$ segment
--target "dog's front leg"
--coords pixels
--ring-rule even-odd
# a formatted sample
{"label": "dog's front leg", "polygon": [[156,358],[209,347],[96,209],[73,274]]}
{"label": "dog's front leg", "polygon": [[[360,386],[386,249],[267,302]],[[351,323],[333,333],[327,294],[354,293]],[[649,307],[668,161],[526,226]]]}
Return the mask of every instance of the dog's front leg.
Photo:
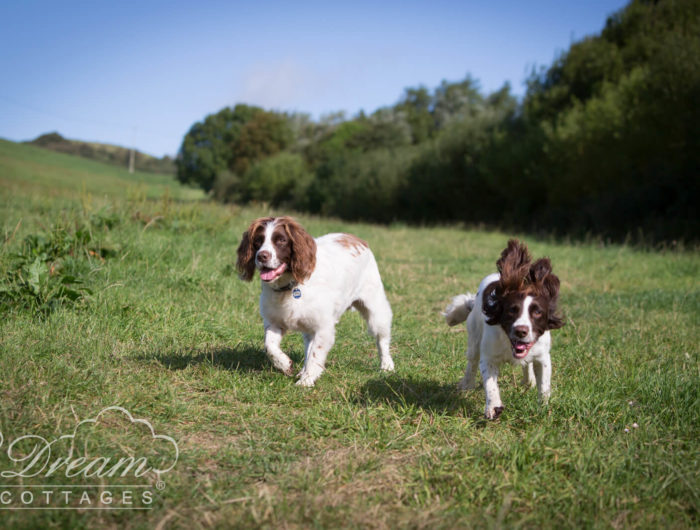
{"label": "dog's front leg", "polygon": [[534,371],[534,363],[527,363],[522,366],[522,371],[523,375],[522,380],[522,385],[526,386],[531,388],[535,386],[536,382],[536,379]]}
{"label": "dog's front leg", "polygon": [[280,329],[270,325],[265,327],[265,344],[267,355],[274,367],[281,371],[288,376],[293,376],[293,361],[281,350],[280,345],[284,332]]}
{"label": "dog's front leg", "polygon": [[497,384],[497,380],[499,373],[499,368],[497,364],[485,361],[483,355],[480,362],[480,368],[482,375],[486,397],[485,416],[488,419],[496,419],[503,411],[504,407],[501,401],[499,389]]}
{"label": "dog's front leg", "polygon": [[314,335],[305,335],[306,350],[304,367],[298,375],[299,379],[297,385],[308,387],[314,386],[315,382],[320,376],[324,370],[327,355],[334,342],[335,331],[333,327],[319,330]]}
{"label": "dog's front leg", "polygon": [[550,395],[551,375],[551,363],[549,355],[547,355],[540,361],[534,362],[534,369],[537,386],[540,399],[543,404],[547,403]]}

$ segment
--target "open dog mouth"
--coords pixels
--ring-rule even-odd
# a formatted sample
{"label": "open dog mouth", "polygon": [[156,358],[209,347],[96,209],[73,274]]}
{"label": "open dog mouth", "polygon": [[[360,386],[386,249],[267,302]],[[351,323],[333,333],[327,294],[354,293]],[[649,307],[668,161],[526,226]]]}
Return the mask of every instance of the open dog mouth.
{"label": "open dog mouth", "polygon": [[263,281],[268,282],[274,281],[282,275],[286,271],[287,267],[287,263],[282,263],[281,265],[274,269],[266,267],[261,267],[260,272],[260,276]]}
{"label": "open dog mouth", "polygon": [[513,355],[516,359],[521,359],[525,357],[529,352],[534,343],[535,342],[525,342],[511,339],[511,343],[512,347]]}

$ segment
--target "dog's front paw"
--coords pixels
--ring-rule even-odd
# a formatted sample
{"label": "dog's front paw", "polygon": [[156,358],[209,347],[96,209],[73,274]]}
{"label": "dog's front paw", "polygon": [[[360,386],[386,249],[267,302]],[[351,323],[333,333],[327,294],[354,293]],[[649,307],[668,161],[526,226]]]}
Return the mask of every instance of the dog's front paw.
{"label": "dog's front paw", "polygon": [[393,359],[389,358],[388,359],[384,359],[381,361],[380,368],[383,371],[388,371],[390,372],[395,370]]}
{"label": "dog's front paw", "polygon": [[309,388],[314,386],[315,382],[315,378],[310,377],[310,376],[302,371],[299,375],[299,379],[296,383],[297,386],[300,386]]}
{"label": "dog's front paw", "polygon": [[288,376],[294,376],[293,367],[293,361],[285,354],[282,352],[279,354],[274,355],[268,354],[268,356],[274,368],[280,371],[284,374]]}
{"label": "dog's front paw", "polygon": [[319,378],[323,371],[323,368],[319,369],[318,365],[312,365],[310,366],[306,366],[301,370],[297,376],[298,380],[296,383],[298,386],[309,387],[314,387],[315,381]]}
{"label": "dog's front paw", "polygon": [[497,419],[500,416],[504,409],[504,406],[500,406],[494,407],[490,409],[488,407],[485,411],[485,415],[486,419],[493,420]]}

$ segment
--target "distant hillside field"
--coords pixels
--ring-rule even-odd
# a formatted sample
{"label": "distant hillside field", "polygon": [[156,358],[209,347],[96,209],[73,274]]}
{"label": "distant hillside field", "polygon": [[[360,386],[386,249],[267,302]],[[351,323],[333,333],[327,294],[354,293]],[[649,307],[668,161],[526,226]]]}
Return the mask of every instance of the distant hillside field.
{"label": "distant hillside field", "polygon": [[[130,152],[130,148],[107,144],[68,139],[56,132],[52,132],[40,136],[33,140],[26,143],[47,149],[103,162],[120,167],[128,167]],[[175,174],[175,166],[173,160],[169,157],[158,158],[142,153],[137,150],[135,154],[134,166],[136,170],[158,173],[169,174]]]}
{"label": "distant hillside field", "polygon": [[40,190],[42,194],[48,193],[53,196],[74,196],[78,191],[124,198],[130,195],[138,194],[147,197],[159,197],[166,193],[175,199],[197,199],[205,197],[201,191],[181,185],[171,175],[137,171],[130,175],[126,167],[120,168],[100,162],[66,154],[58,153],[23,143],[16,143],[0,139],[0,185],[11,197],[14,191],[24,190],[19,195],[27,195]]}

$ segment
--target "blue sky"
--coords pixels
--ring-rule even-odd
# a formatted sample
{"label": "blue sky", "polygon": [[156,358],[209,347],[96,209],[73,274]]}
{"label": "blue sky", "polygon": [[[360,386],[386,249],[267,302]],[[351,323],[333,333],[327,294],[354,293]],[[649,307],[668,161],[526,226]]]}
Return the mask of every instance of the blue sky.
{"label": "blue sky", "polygon": [[132,146],[154,155],[175,155],[190,125],[225,106],[243,103],[260,105],[268,109],[305,112],[315,118],[341,109],[351,116],[362,110],[368,113],[399,100],[405,87],[425,86],[432,89],[444,79],[457,82],[469,74],[479,80],[483,92],[488,93],[509,82],[515,95],[523,95],[525,79],[534,66],[547,66],[574,41],[601,31],[607,17],[628,3],[620,0],[550,1],[471,0],[314,2],[254,1],[242,2],[82,1],[7,1],[0,3],[0,137],[20,141],[54,130],[70,138]]}

